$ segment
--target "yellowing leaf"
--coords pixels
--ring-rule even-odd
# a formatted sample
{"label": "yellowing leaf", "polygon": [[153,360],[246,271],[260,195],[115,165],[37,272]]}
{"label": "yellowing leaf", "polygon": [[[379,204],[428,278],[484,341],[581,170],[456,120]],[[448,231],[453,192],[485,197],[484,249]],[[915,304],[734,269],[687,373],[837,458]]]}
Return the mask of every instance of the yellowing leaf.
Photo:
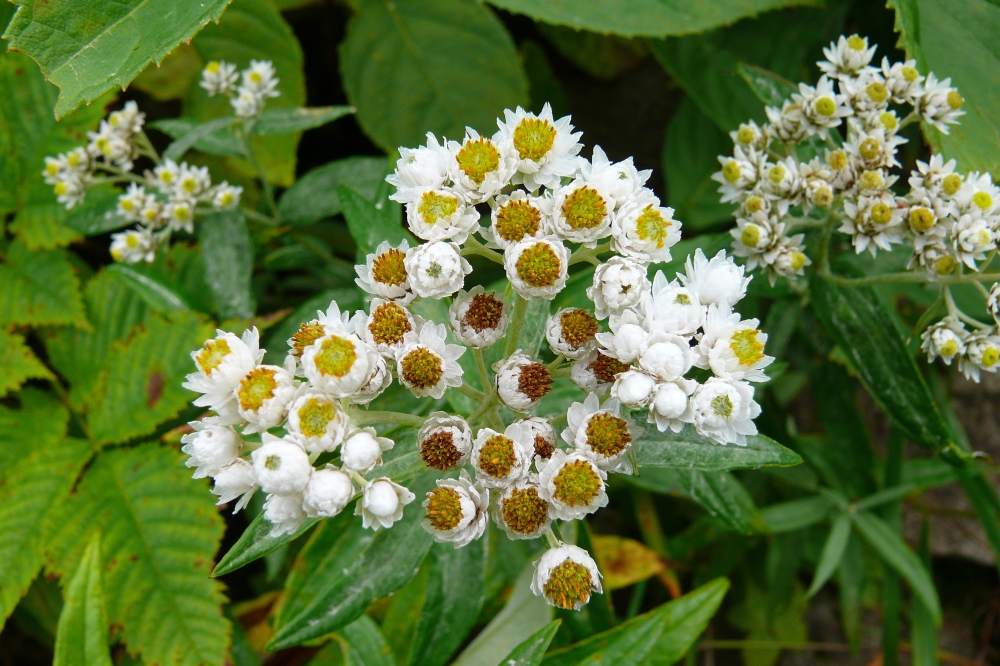
{"label": "yellowing leaf", "polygon": [[603,585],[606,590],[613,590],[629,586],[658,574],[666,569],[666,563],[657,553],[635,540],[613,535],[593,535],[592,540],[594,554],[603,577]]}

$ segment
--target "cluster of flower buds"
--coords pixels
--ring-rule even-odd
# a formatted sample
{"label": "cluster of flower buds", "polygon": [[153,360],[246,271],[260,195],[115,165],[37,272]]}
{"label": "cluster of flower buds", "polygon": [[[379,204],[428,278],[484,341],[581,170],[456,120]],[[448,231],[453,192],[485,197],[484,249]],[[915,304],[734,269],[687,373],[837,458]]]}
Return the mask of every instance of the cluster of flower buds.
{"label": "cluster of flower buds", "polygon": [[[948,366],[957,358],[957,366],[967,379],[979,383],[982,372],[996,373],[1000,365],[1000,283],[995,283],[989,291],[987,298],[987,310],[995,322],[991,325],[987,325],[958,313],[950,314],[941,320],[925,329],[921,336],[921,348],[927,355],[929,363],[941,358]],[[974,328],[971,332],[965,327],[966,322]]]}
{"label": "cluster of flower buds", "polygon": [[[508,110],[491,138],[469,129],[462,141],[439,141],[432,135],[417,149],[402,148],[395,172],[386,179],[397,188],[392,198],[405,204],[407,227],[422,243],[383,243],[357,267],[357,284],[370,296],[369,306],[351,316],[335,304],[293,334],[284,366],[263,365],[255,330],[240,337],[222,332],[193,355],[197,368],[186,384],[215,415],[196,423],[184,443],[196,476],[213,476],[220,503],[240,498],[237,510],[258,487],[267,494],[263,512],[277,534],[294,531],[307,516],[330,517],[358,498],[355,511],[371,529],[392,526],[415,495],[378,472],[383,452],[395,444],[368,424],[417,427],[416,446],[427,468],[447,474],[423,500],[423,526],[439,541],[463,546],[483,535],[490,519],[512,539],[545,538],[550,547],[537,563],[532,589],[558,607],[579,609],[601,586],[598,568],[586,550],[559,541],[553,523],[581,519],[607,504],[607,474],[635,472],[635,445],[646,430],[633,422],[629,409],[643,410],[658,429],[679,431],[687,424],[720,444],[744,444],[759,411],[749,382],[764,380],[766,334],[733,311],[751,279],[722,252],[709,260],[699,251],[676,281],[668,282],[661,270],[649,281],[652,263],[670,260],[670,247],[680,239],[680,224],[644,184],[650,173],[636,170],[631,159],[613,164],[598,146],[587,161],[568,117],[555,121],[547,104],[540,114]],[[594,308],[563,308],[547,317],[544,334],[552,356],[544,359],[518,348],[529,300],[552,301],[566,286],[572,264],[594,273],[588,295]],[[450,389],[475,399],[471,413],[431,412],[427,417],[368,409],[394,380],[433,409]],[[581,389],[581,399],[553,419],[536,415],[555,381],[566,377]],[[473,269],[466,256],[480,256],[504,267],[508,283],[496,288],[465,284]],[[422,318],[419,299],[448,301],[447,322]],[[483,391],[469,383],[460,360],[471,349]],[[489,369],[484,353],[497,360]]]}
{"label": "cluster of flower buds", "polygon": [[222,94],[227,95],[234,110],[235,115],[241,118],[255,118],[262,111],[267,99],[281,95],[277,89],[278,79],[275,75],[275,69],[271,61],[251,60],[249,68],[237,73],[235,64],[222,61],[210,61],[203,70],[200,85],[211,96]]}

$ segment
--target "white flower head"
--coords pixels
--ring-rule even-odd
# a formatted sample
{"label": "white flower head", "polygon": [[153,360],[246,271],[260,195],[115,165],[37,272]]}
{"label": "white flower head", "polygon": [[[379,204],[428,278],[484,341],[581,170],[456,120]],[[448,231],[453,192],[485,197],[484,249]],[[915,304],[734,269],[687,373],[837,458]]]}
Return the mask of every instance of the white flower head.
{"label": "white flower head", "polygon": [[582,133],[574,133],[569,115],[554,121],[550,105],[546,103],[539,115],[524,111],[520,106],[514,111],[504,110],[505,121],[498,120],[499,133],[494,139],[500,143],[509,144],[511,154],[515,157],[517,170],[512,179],[514,184],[523,183],[527,190],[535,191],[542,187],[554,188],[558,186],[562,177],[574,175],[578,167],[577,157],[582,147],[578,140]]}
{"label": "white flower head", "polygon": [[966,352],[965,339],[968,335],[962,323],[953,317],[946,317],[940,321],[928,327],[921,335],[921,349],[927,354],[929,363],[940,357],[947,365],[951,365],[952,360]]}
{"label": "white flower head", "polygon": [[381,477],[370,482],[364,487],[362,496],[355,508],[355,514],[362,517],[364,529],[370,528],[376,531],[381,528],[390,528],[394,523],[402,518],[405,506],[415,500],[415,495],[406,488],[385,477]]}
{"label": "white flower head", "polygon": [[163,216],[166,218],[169,228],[174,231],[184,231],[188,233],[193,233],[194,229],[194,209],[196,204],[192,199],[185,197],[177,197],[170,200],[163,208]]}
{"label": "white flower head", "polygon": [[974,271],[978,270],[976,262],[985,260],[988,253],[997,248],[995,232],[990,222],[983,218],[970,215],[962,215],[951,230],[952,245],[956,256],[967,266]]}
{"label": "white flower head", "polygon": [[378,436],[374,428],[366,427],[354,431],[347,437],[342,446],[340,454],[343,470],[366,473],[382,464],[382,453],[393,448],[394,440]]}
{"label": "white flower head", "polygon": [[480,429],[475,440],[470,463],[475,467],[477,481],[487,488],[501,488],[511,485],[527,475],[532,461],[525,452],[533,443],[518,440],[524,436],[523,429],[512,424],[505,429],[503,434],[489,428]]}
{"label": "white flower head", "polygon": [[388,241],[381,241],[374,253],[367,255],[365,264],[356,266],[355,270],[359,277],[355,279],[356,284],[366,292],[380,298],[398,300],[405,305],[414,297],[410,292],[409,278],[404,260],[409,250],[409,243],[404,239],[395,247],[391,246]]}
{"label": "white flower head", "polygon": [[515,172],[518,160],[514,153],[512,144],[502,140],[499,134],[492,138],[482,137],[473,129],[467,127],[463,142],[448,141],[447,148],[452,157],[449,172],[451,179],[471,204],[481,203],[495,196],[508,185]]}
{"label": "white flower head", "polygon": [[543,204],[551,216],[552,228],[556,235],[565,240],[582,244],[586,247],[595,247],[597,242],[611,234],[611,223],[614,217],[615,202],[610,192],[606,190],[603,183],[591,183],[582,177],[578,177],[566,185],[555,189],[551,199],[544,199]]}
{"label": "white flower head", "polygon": [[1000,322],[1000,283],[994,283],[991,287],[988,294],[986,306],[989,313],[999,324]]}
{"label": "white flower head", "polygon": [[181,451],[190,456],[184,465],[196,468],[191,478],[201,478],[218,474],[222,469],[237,459],[242,451],[243,443],[242,437],[230,427],[221,425],[209,419],[204,421],[196,421],[189,424],[195,431],[185,435],[181,439],[182,444]]}
{"label": "white flower head", "polygon": [[392,381],[392,374],[389,363],[392,359],[387,360],[385,356],[375,355],[368,382],[348,396],[351,402],[362,405],[369,403],[380,395],[388,388]]}
{"label": "white flower head", "polygon": [[113,234],[110,249],[110,254],[115,261],[123,263],[132,264],[141,262],[151,263],[155,257],[156,241],[152,233],[146,227]]}
{"label": "white flower head", "polygon": [[296,442],[308,452],[333,451],[341,444],[350,426],[349,418],[339,402],[320,392],[307,391],[298,396],[289,406],[286,427],[288,438]]}
{"label": "white flower head", "polygon": [[670,248],[681,239],[681,223],[673,219],[674,209],[667,207],[661,207],[659,199],[644,189],[639,196],[624,205],[616,215],[612,224],[612,250],[641,263],[666,262],[671,260]]}
{"label": "white flower head", "polygon": [[548,419],[541,417],[529,417],[529,418],[517,420],[510,426],[514,434],[512,438],[523,447],[525,453],[529,459],[539,458],[543,460],[549,459],[556,448],[556,433]]}
{"label": "white flower head", "polygon": [[549,503],[541,497],[537,483],[531,477],[526,477],[503,489],[493,506],[492,514],[497,525],[501,527],[510,539],[515,540],[533,539],[539,537],[551,523],[549,512]]}
{"label": "white flower head", "polygon": [[611,395],[621,403],[632,409],[639,409],[645,407],[653,399],[657,386],[657,379],[646,372],[641,370],[629,370],[618,375],[611,389]]}
{"label": "white flower head", "polygon": [[643,349],[638,358],[638,364],[640,368],[660,381],[674,381],[684,376],[696,362],[696,356],[687,338],[676,334],[657,331],[649,336]]}
{"label": "white flower head", "polygon": [[454,242],[434,241],[414,247],[407,252],[403,264],[413,292],[421,298],[443,298],[454,294],[464,287],[465,276],[472,272],[472,268],[468,261],[462,257],[459,246]]}
{"label": "white flower head", "polygon": [[54,185],[53,190],[57,198],[57,202],[64,205],[67,210],[71,209],[76,205],[84,200],[86,189],[86,184],[84,180],[80,175],[72,173],[62,173],[58,178]]}
{"label": "white flower head", "polygon": [[303,348],[301,359],[302,372],[313,388],[325,392],[334,397],[341,398],[348,397],[369,382],[371,376],[371,372],[379,357],[379,353],[351,332],[338,332],[323,335]]}
{"label": "white flower head", "polygon": [[714,440],[720,444],[734,444],[746,446],[746,435],[754,435],[758,432],[753,421],[760,413],[760,406],[753,400],[753,389],[750,384],[741,381],[712,377],[696,389],[690,399],[693,416],[692,421],[699,434]]}
{"label": "white flower head", "polygon": [[350,501],[354,494],[354,487],[349,475],[334,468],[329,467],[314,471],[303,493],[303,508],[306,514],[311,517],[332,517],[338,515]]}
{"label": "white flower head", "polygon": [[537,596],[542,596],[551,605],[566,610],[578,610],[588,603],[594,592],[602,593],[601,575],[593,558],[583,549],[573,545],[562,543],[558,547],[547,550],[538,561],[534,562],[535,571],[531,584],[531,591]]}
{"label": "white flower head", "polygon": [[234,509],[234,514],[245,507],[254,493],[259,487],[256,480],[253,466],[247,459],[237,458],[235,460],[218,471],[214,476],[213,494],[218,496],[217,506],[226,504],[235,499],[239,498]]}
{"label": "white flower head", "polygon": [[507,276],[516,292],[525,299],[537,298],[551,300],[564,288],[568,275],[569,251],[558,238],[550,236],[539,238],[526,238],[518,243],[507,248],[504,254],[504,264]]}
{"label": "white flower head", "polygon": [[269,536],[273,538],[295,532],[308,517],[303,506],[303,497],[301,493],[288,495],[282,495],[272,494],[268,496],[264,504],[264,517],[271,525]]}
{"label": "white flower head", "polygon": [[263,60],[251,60],[249,67],[241,72],[242,78],[241,86],[264,97],[277,97],[279,94],[276,89],[279,80],[276,76],[276,71],[272,62]]}
{"label": "white flower head", "polygon": [[608,499],[605,486],[606,472],[598,467],[597,463],[583,451],[575,450],[568,452],[556,450],[551,457],[539,470],[539,484],[541,497],[550,502],[550,518],[562,520],[577,520],[607,505]]}
{"label": "white flower head", "polygon": [[448,387],[457,387],[462,385],[463,370],[457,359],[464,353],[465,348],[459,345],[446,344],[447,331],[444,325],[426,321],[417,332],[408,333],[405,337],[403,346],[397,353],[397,374],[401,383],[418,397],[430,396],[436,399],[441,398]]}
{"label": "white flower head", "polygon": [[[858,255],[867,249],[874,258],[879,248],[891,253],[893,244],[901,243],[903,239],[905,212],[904,208],[898,205],[895,197],[889,192],[883,192],[874,196],[859,196],[856,201],[845,200],[844,205],[845,216],[838,230],[852,236],[852,243]],[[869,170],[866,174],[877,173]]]}
{"label": "white flower head", "polygon": [[688,379],[680,379],[673,382],[667,382],[659,383],[649,404],[649,411],[648,422],[655,424],[660,433],[669,429],[674,433],[680,432],[685,425],[694,421],[694,413],[690,403],[689,398],[699,386],[696,381]]}
{"label": "white flower head", "polygon": [[515,411],[524,412],[533,409],[552,388],[553,380],[547,367],[518,350],[509,357],[493,365],[497,393],[503,404]]}
{"label": "white flower head", "polygon": [[317,318],[301,324],[299,328],[287,342],[290,355],[296,358],[301,358],[306,348],[316,342],[321,338],[328,335],[345,336],[355,334],[363,313],[357,313],[353,321],[348,311],[341,311],[336,301],[332,300],[326,312],[317,310]]}
{"label": "white flower head", "polygon": [[[687,336],[695,334],[704,322],[707,310],[698,291],[704,291],[708,297],[729,300],[739,300],[750,278],[737,284],[737,272],[742,277],[742,269],[736,270],[735,265],[716,267],[709,271],[709,267],[699,249],[696,255],[696,268],[689,269],[688,275],[695,274],[686,286],[675,280],[668,283],[662,271],[655,273],[650,293],[642,297],[639,310],[646,330],[650,332],[660,331]],[[714,284],[708,280],[717,280]]]}
{"label": "white flower head", "polygon": [[509,321],[509,310],[500,294],[494,291],[486,292],[482,286],[477,285],[467,292],[463,290],[456,295],[449,310],[449,320],[452,330],[459,341],[472,348],[483,349],[491,346],[505,335]]}
{"label": "white flower head", "polygon": [[844,80],[853,77],[870,65],[876,50],[875,45],[869,48],[867,39],[854,34],[849,37],[840,36],[838,40],[822,50],[827,60],[816,63],[820,70],[832,78]]}
{"label": "white flower head", "polygon": [[370,304],[370,314],[366,315],[362,312],[357,319],[358,334],[364,338],[365,342],[386,358],[393,359],[404,343],[404,338],[407,333],[415,332],[423,320],[412,313],[397,301],[387,301],[376,297]]}
{"label": "white flower head", "polygon": [[646,266],[624,256],[613,256],[608,261],[596,267],[592,286],[587,289],[587,296],[595,303],[595,315],[599,320],[614,315],[619,315],[626,309],[638,305],[643,295],[651,290],[651,284],[646,277]]}
{"label": "white flower head", "polygon": [[959,369],[970,381],[980,382],[981,372],[996,373],[1000,365],[1000,336],[995,328],[975,332],[965,339],[965,352],[958,360]]}
{"label": "white flower head", "polygon": [[611,163],[602,148],[596,144],[593,149],[592,161],[580,159],[580,170],[583,180],[596,186],[602,191],[609,195],[612,207],[616,210],[639,194],[652,172],[651,170],[638,171],[634,166],[632,156],[618,163]]}
{"label": "white flower head", "polygon": [[230,210],[239,205],[240,199],[243,189],[242,187],[231,185],[224,181],[215,188],[212,198],[212,206],[216,211]]}
{"label": "white flower head", "polygon": [[623,415],[618,400],[611,398],[601,404],[597,395],[591,392],[583,403],[574,402],[567,411],[567,426],[561,433],[562,439],[591,460],[602,470],[631,474],[633,469],[629,456],[635,438],[641,434],[641,429],[635,428],[630,419]]}
{"label": "white flower head", "polygon": [[774,361],[773,357],[767,356],[764,352],[768,334],[760,332],[758,319],[744,320],[727,305],[709,307],[704,329],[704,334],[699,344],[702,368],[707,365],[716,376],[728,379],[755,382],[768,380],[763,370]]}
{"label": "white flower head", "polygon": [[433,134],[428,131],[426,145],[413,149],[399,147],[400,157],[396,164],[396,169],[394,173],[386,177],[386,181],[396,187],[396,191],[389,198],[404,204],[416,199],[420,192],[428,188],[432,189],[442,187],[448,179],[451,156],[446,147],[441,145]]}
{"label": "white flower head", "polygon": [[603,392],[609,389],[618,375],[630,369],[628,364],[598,349],[575,361],[571,368],[570,380],[586,392]]}
{"label": "white flower head", "polygon": [[201,167],[191,166],[186,163],[182,163],[175,190],[178,195],[195,199],[197,199],[211,188],[211,178],[207,167]]}
{"label": "white flower head", "polygon": [[832,81],[826,76],[821,76],[815,88],[802,83],[799,84],[798,92],[791,95],[792,100],[801,107],[804,117],[814,132],[823,131],[839,126],[843,118],[851,115],[851,110],[846,107],[844,97],[836,93]]}
{"label": "white flower head", "polygon": [[923,120],[945,134],[949,133],[948,125],[957,123],[959,117],[966,113],[962,108],[964,100],[961,94],[954,88],[950,87],[950,77],[939,81],[933,73],[929,73],[923,85],[923,93],[915,98],[915,110],[920,113]]}
{"label": "white flower head", "polygon": [[466,471],[462,470],[458,479],[440,479],[436,481],[437,488],[427,493],[423,504],[425,514],[422,523],[424,527],[438,542],[453,543],[455,548],[464,546],[483,535],[488,522],[489,490],[478,483],[472,483]]}
{"label": "white flower head", "polygon": [[268,494],[290,495],[302,492],[308,483],[313,470],[308,454],[296,442],[264,433],[262,437],[262,445],[253,451],[251,455],[256,479],[261,488]]}
{"label": "white flower head", "polygon": [[882,77],[894,103],[901,104],[906,103],[913,104],[915,99],[922,91],[921,83],[925,79],[916,68],[916,61],[911,59],[904,62],[890,63],[887,57],[883,57],[881,68]]}
{"label": "white flower head", "polygon": [[187,375],[184,388],[203,394],[193,402],[196,406],[209,408],[221,413],[236,400],[235,391],[243,380],[261,361],[265,352],[259,348],[259,333],[255,327],[246,331],[239,337],[232,333],[217,330],[217,336],[205,342],[201,349],[190,353],[198,371]]}
{"label": "white flower head", "polygon": [[419,238],[426,241],[452,241],[459,244],[464,243],[471,232],[478,228],[479,214],[475,208],[467,203],[463,194],[452,188],[422,188],[413,192],[414,198],[406,204],[407,222],[410,231]]}
{"label": "white flower head", "polygon": [[707,259],[700,248],[695,251],[693,259],[689,256],[685,265],[685,272],[676,275],[682,284],[696,294],[701,305],[724,304],[733,306],[745,296],[751,277],[744,277],[744,268],[736,265],[732,258],[727,256],[725,250],[720,250],[711,260]]}
{"label": "white flower head", "polygon": [[504,250],[528,237],[538,238],[551,232],[548,211],[549,205],[539,198],[530,195],[522,190],[516,190],[509,194],[500,194],[491,209],[491,224],[482,234],[490,240],[489,244]]}
{"label": "white flower head", "polygon": [[718,190],[722,196],[720,200],[724,203],[737,202],[746,198],[748,192],[754,190],[762,175],[763,168],[766,163],[766,154],[761,153],[751,147],[745,147],[738,143],[734,147],[732,156],[720,155],[717,159],[721,166],[721,170],[712,174],[711,179],[721,184]]}
{"label": "white flower head", "polygon": [[222,61],[210,61],[202,71],[202,79],[199,84],[202,88],[206,90],[210,96],[218,94],[223,94],[228,93],[234,90],[238,80],[238,76],[236,72],[236,65]]}
{"label": "white flower head", "polygon": [[592,313],[584,309],[572,307],[562,309],[549,316],[546,325],[545,336],[553,353],[572,359],[579,359],[586,355],[595,348],[596,344],[595,336],[599,330],[598,321]]}
{"label": "white flower head", "polygon": [[734,145],[746,150],[751,149],[762,152],[766,152],[770,139],[769,134],[752,120],[746,122],[739,125],[738,129],[729,133]]}
{"label": "white flower head", "polygon": [[141,221],[141,210],[145,207],[147,202],[152,197],[145,190],[143,186],[133,182],[129,186],[125,193],[118,197],[117,212],[126,219],[132,222],[137,222]]}
{"label": "white flower head", "polygon": [[463,417],[442,412],[432,412],[421,426],[417,434],[417,445],[422,460],[430,467],[439,471],[448,471],[465,465],[472,450],[472,430]]}

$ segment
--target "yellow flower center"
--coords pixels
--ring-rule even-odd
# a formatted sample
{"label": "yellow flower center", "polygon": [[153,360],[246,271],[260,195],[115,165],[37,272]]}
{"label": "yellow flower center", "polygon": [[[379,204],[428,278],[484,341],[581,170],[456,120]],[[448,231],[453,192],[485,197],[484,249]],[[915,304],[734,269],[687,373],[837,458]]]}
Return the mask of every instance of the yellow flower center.
{"label": "yellow flower center", "polygon": [[222,362],[231,352],[228,342],[224,339],[215,339],[207,341],[204,347],[196,356],[195,360],[198,367],[206,374],[210,375],[215,368],[219,366]]}
{"label": "yellow flower center", "polygon": [[741,241],[747,246],[753,248],[757,247],[761,237],[760,227],[754,224],[749,224],[743,228],[740,237]]}
{"label": "yellow flower center", "polygon": [[466,141],[456,156],[459,167],[477,185],[481,185],[487,174],[497,170],[500,160],[500,154],[492,142],[484,138]]}
{"label": "yellow flower center", "polygon": [[189,193],[193,193],[197,188],[198,184],[196,179],[190,176],[183,179],[181,183],[182,189]]}
{"label": "yellow flower center", "polygon": [[892,218],[892,212],[888,205],[880,202],[874,205],[871,210],[870,215],[872,222],[881,225],[888,224]]}
{"label": "yellow flower center", "polygon": [[863,159],[870,161],[874,160],[880,156],[882,151],[880,142],[876,138],[870,137],[862,141],[859,147],[859,152]]}
{"label": "yellow flower center", "polygon": [[251,71],[249,75],[249,79],[252,83],[258,84],[263,80],[262,74],[256,71]]}
{"label": "yellow flower center", "polygon": [[572,308],[564,311],[560,316],[561,338],[574,348],[579,348],[593,340],[598,330],[598,324],[596,318],[589,312],[580,308]]}
{"label": "yellow flower center", "polygon": [[393,286],[401,285],[407,279],[407,275],[404,263],[405,254],[398,249],[392,248],[377,256],[373,261],[371,274],[374,281],[381,284]]}
{"label": "yellow flower center", "polygon": [[888,89],[886,87],[883,83],[877,81],[870,84],[866,87],[866,92],[870,99],[879,104],[883,103],[888,99],[889,95]]}
{"label": "yellow flower center", "polygon": [[533,534],[543,527],[547,521],[548,507],[548,502],[539,497],[537,489],[531,486],[524,488],[516,488],[510,491],[509,495],[500,502],[500,512],[505,524],[513,533],[525,535]]}
{"label": "yellow flower center", "polygon": [[531,160],[537,162],[544,158],[553,146],[556,133],[556,129],[549,121],[538,118],[526,117],[520,121],[513,133],[513,144],[521,159]]}
{"label": "yellow flower center", "polygon": [[597,357],[590,365],[589,368],[598,380],[605,383],[610,383],[614,382],[617,375],[628,370],[629,365],[611,357],[598,352]]}
{"label": "yellow flower center", "polygon": [[988,368],[993,366],[1000,362],[1000,351],[995,347],[988,347],[981,353],[981,363],[983,366]]}
{"label": "yellow flower center", "polygon": [[247,411],[255,411],[261,408],[264,401],[272,397],[277,385],[274,369],[259,367],[250,372],[241,382],[237,390],[238,399],[242,408]]}
{"label": "yellow flower center", "polygon": [[725,180],[731,184],[735,183],[740,179],[741,171],[739,164],[736,160],[730,160],[724,164],[722,170]]}
{"label": "yellow flower center", "polygon": [[956,194],[962,185],[962,178],[957,174],[950,174],[945,176],[942,183],[943,190],[946,195],[952,196]]}
{"label": "yellow flower center", "polygon": [[456,211],[459,203],[457,197],[439,194],[432,191],[423,193],[420,203],[418,207],[418,211],[426,224],[432,225],[441,220],[451,217]]}
{"label": "yellow flower center", "polygon": [[190,216],[190,209],[186,206],[182,205],[178,205],[174,207],[173,214],[174,218],[179,221],[186,221]]}
{"label": "yellow flower center", "polygon": [[813,191],[812,201],[815,206],[822,207],[827,207],[833,202],[833,193],[830,187],[822,186]]}
{"label": "yellow flower center", "polygon": [[958,350],[958,346],[957,341],[953,339],[949,339],[940,347],[940,352],[942,356],[952,356],[956,354]]}
{"label": "yellow flower center", "polygon": [[588,604],[593,588],[593,582],[589,570],[584,566],[571,560],[567,559],[551,571],[550,576],[543,589],[546,599],[556,607],[568,610],[574,609],[579,604]]}
{"label": "yellow flower center", "polygon": [[299,424],[303,434],[308,437],[320,437],[326,434],[326,430],[329,424],[337,418],[337,409],[336,405],[328,401],[317,398],[310,398],[298,411]]}
{"label": "yellow flower center", "polygon": [[924,207],[912,208],[909,215],[910,226],[914,231],[922,233],[928,231],[935,225],[936,221],[934,214],[930,209]]}
{"label": "yellow flower center", "polygon": [[954,271],[956,264],[955,259],[949,255],[943,255],[937,259],[934,265],[935,272],[940,275],[948,275]]}
{"label": "yellow flower center", "polygon": [[537,233],[541,225],[541,213],[538,208],[526,200],[510,200],[499,208],[495,227],[498,234],[504,241],[516,243],[526,236],[532,236]]}
{"label": "yellow flower center", "polygon": [[754,195],[747,199],[744,205],[746,210],[750,213],[755,213],[760,211],[764,208],[765,202],[761,197]]}
{"label": "yellow flower center", "polygon": [[162,183],[168,184],[173,182],[174,176],[172,172],[167,170],[163,170],[159,175],[159,178]]}
{"label": "yellow flower center", "polygon": [[122,210],[126,212],[131,212],[135,207],[133,200],[126,198],[121,199],[119,204]]}
{"label": "yellow flower center", "polygon": [[947,95],[947,103],[950,108],[954,110],[957,110],[961,108],[964,102],[963,97],[955,90],[951,90]]}
{"label": "yellow flower center", "polygon": [[710,404],[711,408],[715,414],[724,418],[728,419],[732,413],[734,406],[729,396],[725,394],[714,397]]}
{"label": "yellow flower center", "polygon": [[751,128],[747,126],[741,126],[737,133],[737,139],[740,143],[745,144],[749,144],[753,142],[755,138],[755,134]]}
{"label": "yellow flower center", "polygon": [[448,531],[453,529],[461,523],[463,516],[461,499],[457,491],[449,487],[442,487],[427,493],[428,502],[426,508],[425,517],[434,529],[441,531]]}
{"label": "yellow flower center", "polygon": [[561,207],[561,212],[568,225],[575,230],[597,228],[608,214],[608,207],[602,196],[595,189],[588,186],[582,186],[577,188],[566,197]]}
{"label": "yellow flower center", "polygon": [[77,168],[81,163],[81,159],[79,153],[74,152],[67,155],[67,163],[70,167]]}
{"label": "yellow flower center", "polygon": [[531,287],[540,288],[553,286],[561,275],[562,264],[555,252],[547,243],[539,242],[525,249],[517,259],[515,266],[518,277]]}
{"label": "yellow flower center", "polygon": [[47,176],[55,176],[59,171],[59,165],[55,162],[47,162],[45,169]]}
{"label": "yellow flower center", "polygon": [[66,194],[69,190],[69,186],[64,182],[57,182],[54,187],[54,191],[57,196],[62,196]]}
{"label": "yellow flower center", "polygon": [[641,240],[655,243],[658,249],[663,248],[671,222],[664,219],[659,210],[652,204],[648,204],[636,220],[636,228],[637,234]]}
{"label": "yellow flower center", "polygon": [[862,189],[873,190],[881,188],[884,183],[884,177],[877,171],[864,171],[860,178],[860,182]]}
{"label": "yellow flower center", "polygon": [[761,331],[754,329],[743,329],[735,333],[732,338],[730,344],[731,349],[739,361],[739,364],[745,366],[752,366],[763,358],[764,344],[759,341],[758,336]]}
{"label": "yellow flower center", "polygon": [[291,340],[292,354],[297,357],[301,357],[304,349],[312,344],[317,340],[325,335],[325,328],[318,322],[316,321],[304,322],[293,335]]}
{"label": "yellow flower center", "polygon": [[894,113],[888,112],[882,112],[879,117],[880,122],[887,131],[892,131],[896,129],[898,125],[898,121]]}
{"label": "yellow flower center", "polygon": [[420,458],[430,467],[442,471],[447,471],[453,468],[461,459],[463,454],[455,447],[453,433],[447,430],[438,430],[433,432],[421,442]]}
{"label": "yellow flower center", "polygon": [[822,97],[816,100],[815,105],[816,110],[820,115],[828,117],[833,116],[836,111],[836,103],[831,97]]}
{"label": "yellow flower center", "polygon": [[611,458],[621,453],[631,443],[632,439],[626,421],[606,412],[600,412],[591,417],[587,422],[586,430],[587,444],[597,453],[607,458]]}
{"label": "yellow flower center", "polygon": [[348,374],[357,359],[357,354],[354,344],[351,340],[337,336],[329,336],[320,343],[320,351],[314,356],[314,364],[321,374],[336,377],[342,377]]}
{"label": "yellow flower center", "polygon": [[430,389],[436,386],[442,378],[444,373],[443,359],[426,347],[419,347],[405,354],[401,362],[402,377],[408,385],[422,389]]}
{"label": "yellow flower center", "polygon": [[412,326],[405,310],[395,302],[390,301],[379,305],[372,311],[367,327],[375,342],[382,345],[394,345],[402,341],[404,335],[412,330]]}
{"label": "yellow flower center", "polygon": [[910,83],[915,82],[919,77],[919,72],[914,68],[910,66],[905,66],[901,69],[904,80]]}
{"label": "yellow flower center", "polygon": [[136,248],[139,244],[139,240],[136,234],[130,234],[125,238],[126,245],[130,248]]}
{"label": "yellow flower center", "polygon": [[220,63],[217,61],[211,61],[205,66],[205,71],[211,74],[217,74],[220,70]]}
{"label": "yellow flower center", "polygon": [[229,191],[226,191],[221,194],[219,198],[219,202],[222,207],[227,207],[231,206],[234,202],[234,197],[233,193]]}
{"label": "yellow flower center", "polygon": [[802,269],[805,265],[806,259],[807,259],[806,255],[801,252],[797,251],[793,251],[791,255],[790,262],[791,267],[794,271],[798,271]]}
{"label": "yellow flower center", "polygon": [[553,479],[555,490],[553,497],[568,507],[589,506],[600,493],[603,488],[603,482],[591,463],[586,460],[573,460],[565,463]]}
{"label": "yellow flower center", "polygon": [[979,191],[974,194],[972,198],[973,203],[982,210],[986,210],[992,207],[993,203],[991,195],[984,191]]}
{"label": "yellow flower center", "polygon": [[866,47],[866,43],[864,39],[855,34],[848,38],[847,42],[847,46],[853,50],[858,51],[863,51]]}
{"label": "yellow flower center", "polygon": [[847,157],[845,152],[841,150],[837,150],[830,152],[827,158],[827,162],[830,167],[838,171],[844,169],[847,165]]}
{"label": "yellow flower center", "polygon": [[510,474],[516,461],[516,455],[514,449],[517,445],[510,439],[500,434],[495,434],[486,440],[480,451],[479,460],[479,468],[490,477],[497,478],[505,478]]}
{"label": "yellow flower center", "polygon": [[769,170],[768,177],[773,184],[780,184],[785,177],[787,172],[786,168],[780,164],[776,164]]}

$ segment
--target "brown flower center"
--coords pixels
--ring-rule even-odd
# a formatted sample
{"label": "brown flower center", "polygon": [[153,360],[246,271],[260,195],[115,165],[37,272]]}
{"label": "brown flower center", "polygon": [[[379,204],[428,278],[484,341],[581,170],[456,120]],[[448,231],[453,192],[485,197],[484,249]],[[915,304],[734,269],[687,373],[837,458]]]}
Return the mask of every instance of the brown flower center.
{"label": "brown flower center", "polygon": [[503,303],[490,294],[482,293],[472,297],[462,321],[477,332],[496,329],[501,321],[504,307]]}
{"label": "brown flower center", "polygon": [[604,383],[613,383],[617,374],[628,370],[629,365],[602,353],[598,352],[597,359],[590,364],[589,369],[594,373],[598,380]]}
{"label": "brown flower center", "polygon": [[518,377],[518,391],[534,402],[539,400],[547,394],[553,385],[553,380],[547,368],[543,365],[539,363],[532,363],[520,366],[520,373]]}
{"label": "brown flower center", "polygon": [[579,348],[593,340],[598,329],[598,323],[595,317],[588,311],[580,308],[572,308],[564,311],[560,316],[560,322],[562,338],[574,348]]}
{"label": "brown flower center", "polygon": [[442,471],[447,471],[451,469],[458,463],[462,456],[454,443],[453,433],[449,430],[441,429],[433,432],[422,441],[420,455],[422,460],[430,467]]}
{"label": "brown flower center", "polygon": [[512,489],[509,495],[501,501],[500,512],[505,524],[513,533],[526,535],[535,533],[545,525],[548,513],[548,502],[540,498],[535,487],[529,487]]}

